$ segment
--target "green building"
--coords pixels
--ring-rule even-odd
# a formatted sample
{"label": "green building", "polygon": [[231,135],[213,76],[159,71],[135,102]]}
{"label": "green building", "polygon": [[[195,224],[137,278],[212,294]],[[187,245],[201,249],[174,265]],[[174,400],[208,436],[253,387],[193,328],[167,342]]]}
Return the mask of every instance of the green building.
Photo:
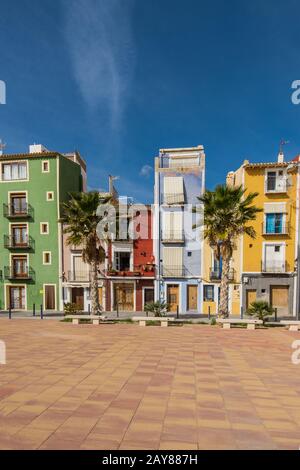
{"label": "green building", "polygon": [[63,240],[62,228],[59,221],[61,203],[68,200],[70,192],[85,190],[86,182],[86,168],[85,163],[77,152],[68,154],[49,151],[40,145],[31,145],[28,153],[22,154],[0,154],[0,198],[2,206],[0,210],[0,310],[6,310],[10,307],[14,310],[32,310],[34,303],[38,309],[41,304],[45,311],[61,310],[63,306],[62,274]]}

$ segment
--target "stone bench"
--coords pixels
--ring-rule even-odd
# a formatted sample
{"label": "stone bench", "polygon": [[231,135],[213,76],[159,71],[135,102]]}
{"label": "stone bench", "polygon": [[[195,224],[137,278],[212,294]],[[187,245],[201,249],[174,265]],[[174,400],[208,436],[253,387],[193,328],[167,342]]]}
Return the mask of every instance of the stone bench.
{"label": "stone bench", "polygon": [[173,318],[167,317],[143,317],[135,316],[137,317],[132,317],[132,321],[137,322],[139,322],[139,326],[144,327],[146,326],[146,323],[151,321],[160,322],[162,328],[163,327],[168,327],[168,323],[169,321],[173,321]]}
{"label": "stone bench", "polygon": [[256,325],[262,325],[263,323],[263,321],[262,320],[250,319],[218,319],[217,322],[221,324],[222,324],[224,329],[230,329],[231,327],[231,325],[238,324],[243,324],[247,325],[247,329],[249,329],[254,330],[256,327]]}
{"label": "stone bench", "polygon": [[280,324],[287,326],[289,326],[289,330],[292,331],[298,331],[300,328],[300,321],[294,320],[286,321],[288,320],[282,320],[281,319]]}
{"label": "stone bench", "polygon": [[103,315],[98,316],[96,315],[69,315],[65,316],[65,319],[71,319],[74,326],[75,325],[79,325],[81,320],[88,320],[94,325],[99,325],[101,321],[103,321],[107,320],[107,317]]}

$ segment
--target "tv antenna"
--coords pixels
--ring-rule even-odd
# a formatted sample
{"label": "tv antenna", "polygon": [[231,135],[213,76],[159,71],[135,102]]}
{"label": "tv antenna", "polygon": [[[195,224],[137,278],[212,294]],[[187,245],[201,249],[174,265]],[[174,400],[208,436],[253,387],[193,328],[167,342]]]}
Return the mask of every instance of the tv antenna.
{"label": "tv antenna", "polygon": [[3,141],[2,143],[2,139],[0,139],[0,156],[3,155],[3,150],[5,149],[6,145]]}

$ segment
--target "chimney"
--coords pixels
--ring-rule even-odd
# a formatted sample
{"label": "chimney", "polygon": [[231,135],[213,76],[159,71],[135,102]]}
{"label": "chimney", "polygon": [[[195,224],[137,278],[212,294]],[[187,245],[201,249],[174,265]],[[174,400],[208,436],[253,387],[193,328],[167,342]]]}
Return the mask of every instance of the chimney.
{"label": "chimney", "polygon": [[282,150],[280,150],[278,154],[278,163],[283,163],[284,161],[284,154]]}

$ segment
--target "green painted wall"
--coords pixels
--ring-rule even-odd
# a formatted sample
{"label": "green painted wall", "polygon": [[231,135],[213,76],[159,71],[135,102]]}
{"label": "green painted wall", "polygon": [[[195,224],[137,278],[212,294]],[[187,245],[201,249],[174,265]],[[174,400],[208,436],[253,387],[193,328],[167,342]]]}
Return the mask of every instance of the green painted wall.
{"label": "green painted wall", "polygon": [[[60,246],[61,240],[58,223],[60,202],[68,199],[68,192],[81,190],[81,173],[79,165],[68,160],[64,157],[58,155],[53,157],[45,156],[31,156],[27,158],[29,169],[29,181],[0,182],[0,202],[5,203],[9,202],[9,192],[28,192],[28,202],[33,208],[33,219],[18,220],[18,223],[28,223],[29,235],[34,239],[34,250],[9,250],[4,247],[4,235],[10,235],[9,223],[16,223],[4,217],[2,207],[0,207],[0,268],[3,272],[0,287],[0,309],[8,308],[8,304],[5,305],[5,297],[6,285],[23,284],[27,286],[27,309],[31,310],[34,302],[38,308],[43,302],[43,284],[52,284],[56,285],[56,307],[59,308],[59,302],[61,295],[59,286],[60,266]],[[35,271],[35,277],[33,281],[12,281],[4,279],[4,267],[10,265],[10,254],[29,254],[29,266]],[[43,251],[51,251],[51,265],[43,265]],[[41,235],[40,228],[41,222],[47,222],[49,226],[49,235]],[[49,161],[49,173],[42,173],[42,162],[45,160]],[[47,194],[51,190],[54,194],[53,201],[47,201]],[[9,156],[5,154],[0,161],[10,161]]]}

